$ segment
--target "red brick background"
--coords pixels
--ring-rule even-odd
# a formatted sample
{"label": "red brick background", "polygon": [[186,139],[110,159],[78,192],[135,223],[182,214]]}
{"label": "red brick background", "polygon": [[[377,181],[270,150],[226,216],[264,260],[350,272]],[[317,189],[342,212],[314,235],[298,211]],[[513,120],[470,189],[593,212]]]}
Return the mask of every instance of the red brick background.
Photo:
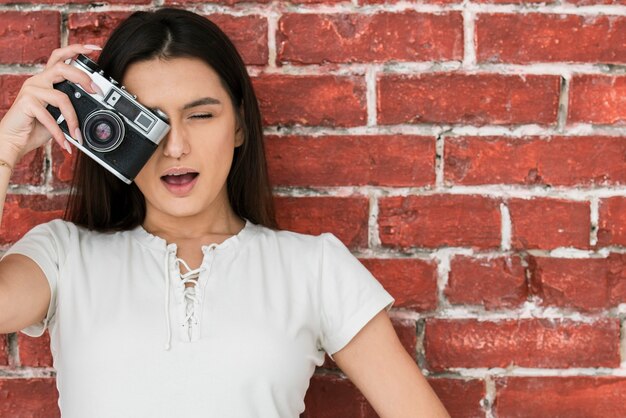
{"label": "red brick background", "polygon": [[[257,91],[266,131],[265,145],[280,227],[307,233],[334,232],[397,299],[391,317],[400,339],[454,417],[626,417],[626,341],[622,338],[626,307],[626,0],[189,0],[112,0],[96,3],[85,0],[0,0],[0,117],[6,112],[25,78],[39,71],[53,48],[75,42],[102,44],[114,26],[129,13],[163,4],[187,7],[211,18],[231,36],[245,60]],[[61,215],[72,172],[72,159],[53,145],[27,154],[15,170],[0,229],[0,249],[6,248],[32,226]],[[48,336],[37,339],[15,334],[0,337],[0,417],[58,417]],[[330,359],[315,374],[305,400],[307,417],[376,417],[374,409]]]}

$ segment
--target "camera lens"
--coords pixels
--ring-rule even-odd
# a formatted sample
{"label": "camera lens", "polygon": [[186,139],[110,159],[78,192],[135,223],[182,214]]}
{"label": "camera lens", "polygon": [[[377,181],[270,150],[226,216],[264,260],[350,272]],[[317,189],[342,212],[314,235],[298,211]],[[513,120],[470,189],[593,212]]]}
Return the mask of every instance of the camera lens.
{"label": "camera lens", "polygon": [[101,152],[108,152],[113,150],[118,147],[124,137],[125,130],[123,122],[118,115],[108,110],[99,110],[90,114],[86,119],[83,128],[83,135],[88,144],[95,150]]}

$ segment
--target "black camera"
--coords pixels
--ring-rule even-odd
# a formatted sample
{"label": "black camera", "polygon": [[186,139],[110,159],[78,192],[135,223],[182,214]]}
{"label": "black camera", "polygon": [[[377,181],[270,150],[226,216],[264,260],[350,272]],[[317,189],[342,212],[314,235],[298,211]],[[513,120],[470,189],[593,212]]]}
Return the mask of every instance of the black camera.
{"label": "black camera", "polygon": [[158,109],[151,110],[140,104],[132,94],[112,78],[107,78],[97,64],[87,57],[81,54],[74,60],[70,60],[69,64],[87,73],[104,94],[90,94],[79,85],[68,80],[55,84],[54,88],[67,94],[76,112],[83,140],[82,145],[73,139],[62,114],[58,108],[48,104],[47,109],[52,115],[68,140],[78,148],[124,182],[130,184],[148,160],[170,128],[167,116]]}

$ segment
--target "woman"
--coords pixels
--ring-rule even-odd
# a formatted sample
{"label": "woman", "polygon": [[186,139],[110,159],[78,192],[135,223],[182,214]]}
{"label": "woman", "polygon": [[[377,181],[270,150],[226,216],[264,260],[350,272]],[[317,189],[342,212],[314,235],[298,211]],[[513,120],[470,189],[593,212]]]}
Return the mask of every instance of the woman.
{"label": "woman", "polygon": [[[192,12],[163,8],[155,12],[135,12],[113,32],[97,62],[107,75],[121,82],[145,106],[163,111],[169,119],[171,130],[129,187],[80,152],[66,218],[36,226],[10,249],[0,263],[0,333],[22,331],[34,337],[49,329],[61,411],[64,417],[205,417],[298,416],[304,409],[304,396],[315,367],[322,364],[327,351],[382,417],[448,415],[397,337],[386,313],[394,300],[332,233],[315,236],[276,230],[263,150],[260,117],[254,93],[243,62],[231,42],[214,24]],[[82,141],[78,120],[66,94],[54,90],[51,85],[68,79],[94,94],[100,94],[87,75],[63,61],[93,51],[94,46],[72,45],[53,51],[44,71],[27,80],[0,125],[0,189],[4,200],[12,167],[29,151],[44,144],[50,137],[71,152],[63,133],[45,108],[49,104],[60,109],[75,140]]]}

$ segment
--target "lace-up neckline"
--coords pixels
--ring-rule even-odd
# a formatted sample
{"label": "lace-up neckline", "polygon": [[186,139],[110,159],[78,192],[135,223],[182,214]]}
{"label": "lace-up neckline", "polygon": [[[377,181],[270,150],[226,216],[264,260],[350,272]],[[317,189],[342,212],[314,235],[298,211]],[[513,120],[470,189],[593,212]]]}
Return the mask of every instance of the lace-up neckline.
{"label": "lace-up neckline", "polygon": [[[163,265],[165,276],[165,317],[167,334],[164,350],[171,349],[172,329],[170,318],[170,296],[173,281],[175,285],[175,293],[180,310],[184,309],[184,313],[180,313],[178,323],[183,330],[183,341],[192,341],[199,336],[199,327],[202,303],[202,290],[198,286],[203,275],[208,275],[217,253],[236,251],[257,232],[259,227],[244,217],[245,225],[238,233],[228,238],[219,244],[203,245],[201,248],[204,255],[201,266],[192,270],[184,260],[176,256],[177,248],[176,243],[169,244],[162,238],[149,233],[140,225],[131,231],[134,238],[141,244],[153,250],[161,252],[165,251],[163,259]],[[185,269],[185,273],[181,273],[181,266]],[[191,286],[185,285],[192,282]]]}

